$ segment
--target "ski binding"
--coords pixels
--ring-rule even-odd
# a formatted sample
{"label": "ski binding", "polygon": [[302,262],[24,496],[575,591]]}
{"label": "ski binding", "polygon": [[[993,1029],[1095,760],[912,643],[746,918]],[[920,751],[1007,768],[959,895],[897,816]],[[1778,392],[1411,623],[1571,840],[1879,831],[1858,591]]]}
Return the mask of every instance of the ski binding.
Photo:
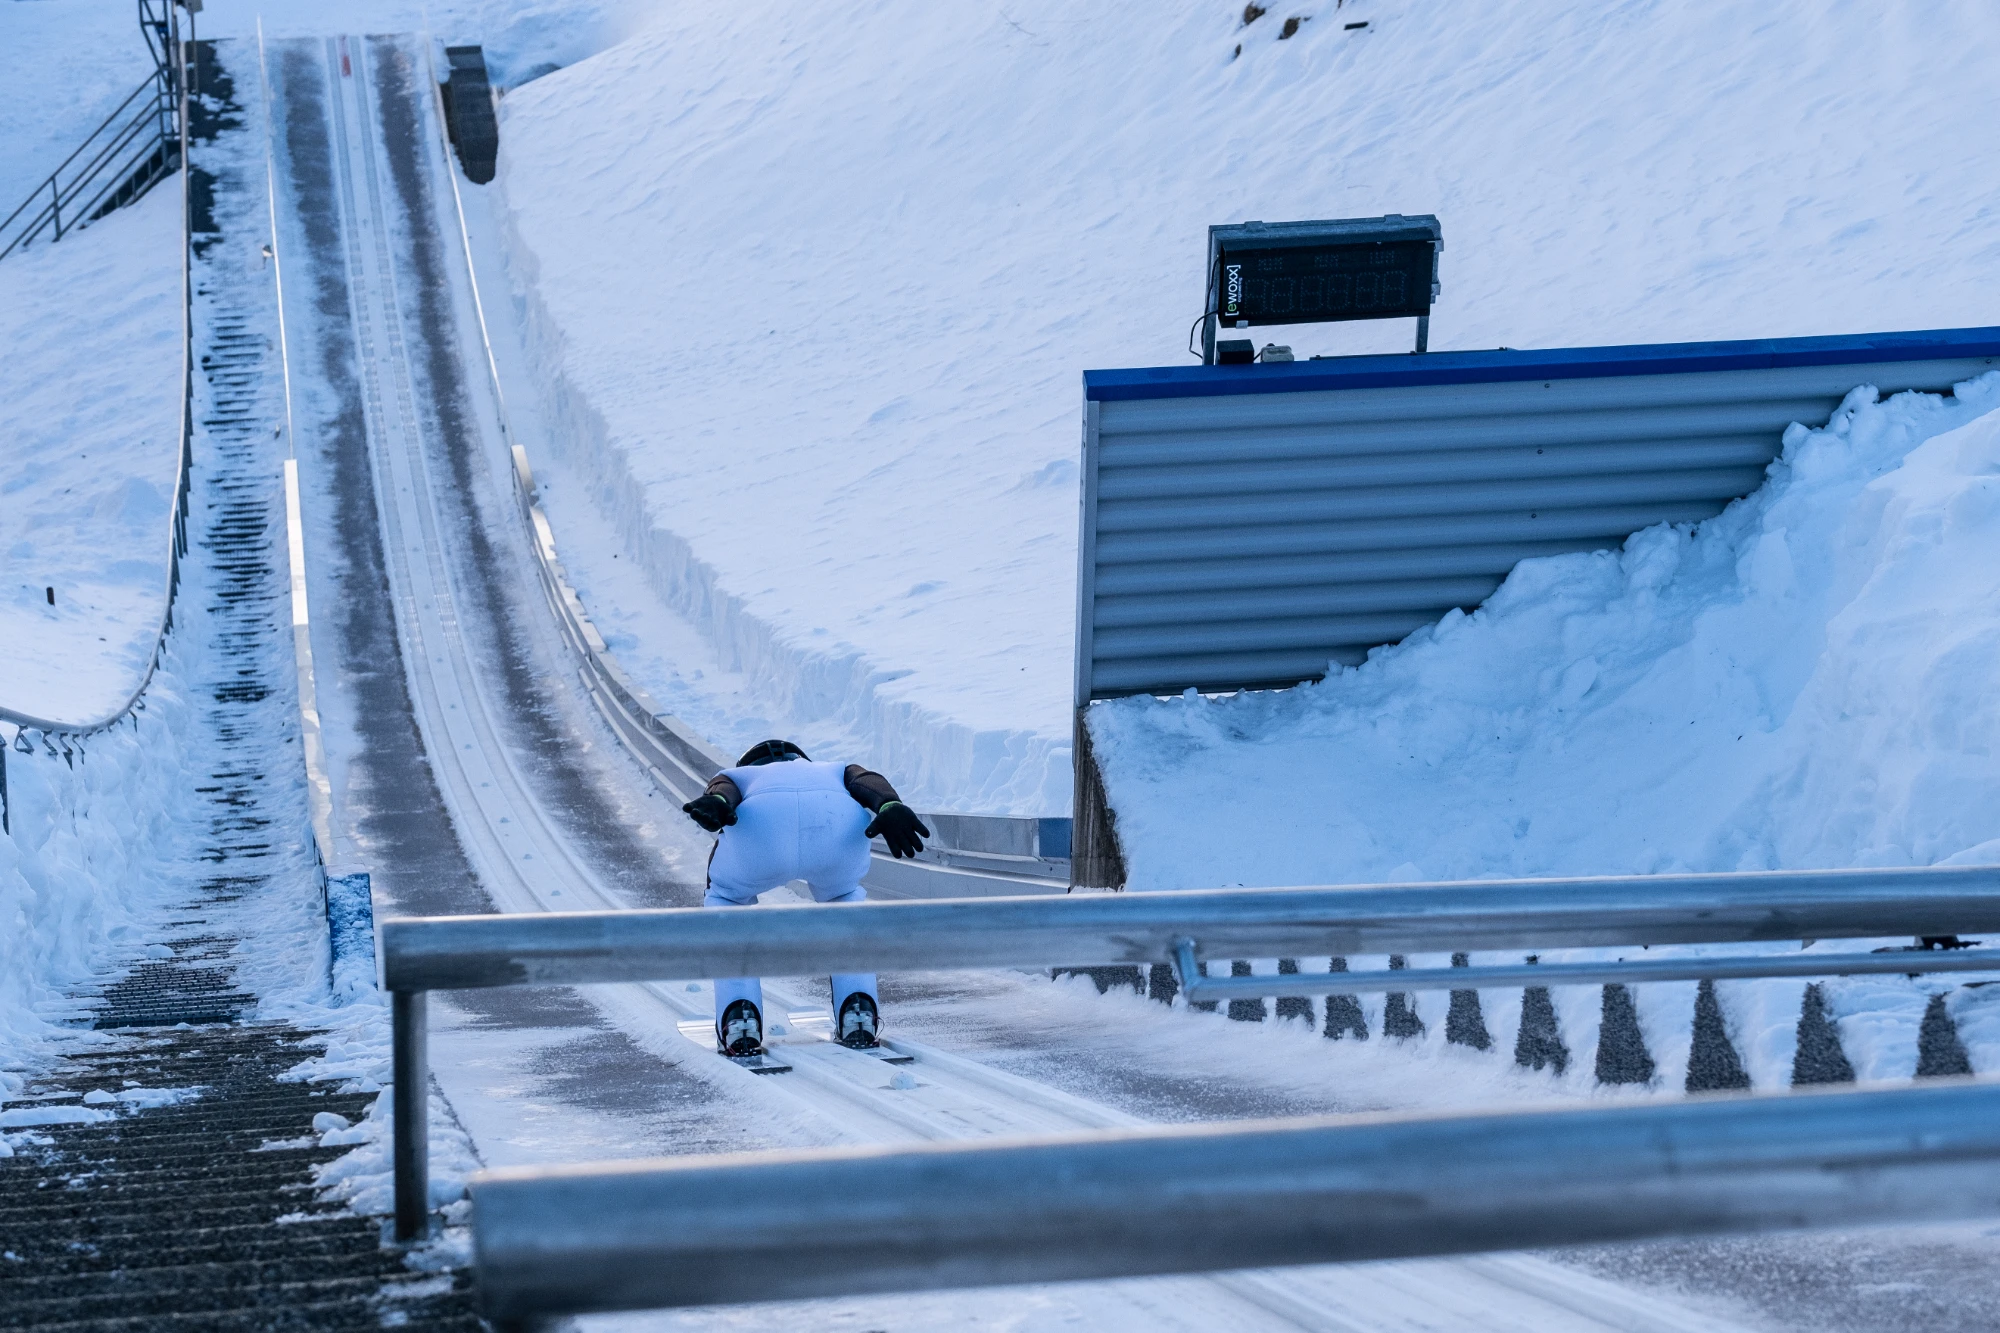
{"label": "ski binding", "polygon": [[768,1051],[739,1057],[716,1049],[714,1023],[702,1020],[688,1020],[677,1024],[678,1031],[690,1041],[711,1051],[733,1064],[755,1074],[777,1074],[791,1071],[794,1066]]}
{"label": "ski binding", "polygon": [[[831,1014],[824,1011],[793,1011],[787,1015],[790,1028],[798,1034],[838,1045],[833,1040],[833,1020]],[[857,1055],[871,1058],[883,1063],[897,1065],[914,1063],[915,1056],[894,1050],[884,1043],[871,1048],[857,1049],[850,1047],[841,1047]]]}

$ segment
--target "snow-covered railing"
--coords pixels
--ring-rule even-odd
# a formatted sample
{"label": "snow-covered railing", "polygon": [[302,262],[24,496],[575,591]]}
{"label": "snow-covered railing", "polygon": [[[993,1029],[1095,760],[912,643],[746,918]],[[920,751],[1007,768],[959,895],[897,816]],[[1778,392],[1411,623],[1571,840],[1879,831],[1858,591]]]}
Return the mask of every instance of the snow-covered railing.
{"label": "snow-covered railing", "polygon": [[2000,1212],[2000,1086],[1958,1086],[1834,1093],[1811,1092],[1505,1114],[1339,1117],[1114,1131],[1046,1139],[830,1149],[483,1171],[470,1182],[479,1304],[489,1319],[522,1321],[576,1313],[1428,1256],[1571,1244],[1990,1217]]}
{"label": "snow-covered railing", "polygon": [[[456,172],[449,172],[470,286],[500,432],[510,451],[512,490],[529,539],[539,582],[566,643],[577,658],[586,692],[623,746],[665,790],[691,800],[730,760],[679,718],[664,710],[632,679],[603,640],[564,570],[547,517],[540,505],[531,464],[512,427],[486,321]],[[897,898],[931,898],[1062,891],[1069,885],[1069,820],[925,813],[936,838],[916,859],[900,861],[878,850],[864,883],[876,894]],[[440,125],[448,117],[441,100]]]}
{"label": "snow-covered railing", "polygon": [[[157,671],[173,624],[183,558],[187,552],[193,416],[192,285],[192,216],[187,171],[181,171],[181,211],[183,223],[180,251],[182,287],[181,319],[182,397],[178,429],[176,473],[170,516],[164,606],[143,671],[131,692],[119,706],[99,717],[79,720],[56,719],[0,705],[0,720],[14,725],[13,749],[32,755],[37,740],[50,756],[68,757],[81,750],[83,738],[120,724],[145,708],[144,696]],[[188,113],[187,44],[179,40],[177,25],[170,46],[177,73],[180,162],[188,162]],[[0,829],[5,827],[5,747],[0,745]]]}
{"label": "snow-covered railing", "polygon": [[[2000,929],[2000,867],[1932,867],[1225,890],[771,907],[752,913],[688,909],[387,919],[377,926],[381,985],[392,994],[398,1085],[417,1088],[426,1081],[424,996],[431,990],[658,981],[706,977],[1094,964],[1177,964],[1190,985],[1215,987],[1213,994],[1308,994],[1368,988],[1368,973],[1201,979],[1204,960],[1463,950],[1712,944],[1946,935]],[[1904,972],[2000,971],[2000,950],[1940,950],[1872,954],[1789,953],[1675,960],[1669,967],[1675,978],[1838,975],[1845,971]],[[422,1101],[412,1098],[407,1118],[399,1100],[395,1130],[399,1235],[416,1235],[424,1222],[428,1180]],[[1534,982],[1661,980],[1659,960],[1589,965],[1588,977],[1543,967]],[[1375,979],[1408,989],[1408,970],[1382,973]],[[1473,971],[1459,968],[1451,980],[1464,987]]]}

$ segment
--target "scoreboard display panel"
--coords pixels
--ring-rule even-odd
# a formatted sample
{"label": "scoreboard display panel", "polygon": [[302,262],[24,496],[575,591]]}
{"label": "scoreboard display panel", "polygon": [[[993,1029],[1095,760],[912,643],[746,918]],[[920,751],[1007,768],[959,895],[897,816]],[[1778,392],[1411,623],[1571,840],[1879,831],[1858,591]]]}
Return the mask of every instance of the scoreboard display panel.
{"label": "scoreboard display panel", "polygon": [[1218,314],[1225,324],[1263,325],[1425,316],[1431,308],[1435,245],[1427,240],[1305,246],[1222,248],[1219,255]]}
{"label": "scoreboard display panel", "polygon": [[1441,226],[1434,216],[1387,215],[1382,217],[1273,223],[1251,222],[1210,227],[1208,320],[1222,328],[1413,317],[1426,322],[1439,289],[1438,258],[1442,248]]}

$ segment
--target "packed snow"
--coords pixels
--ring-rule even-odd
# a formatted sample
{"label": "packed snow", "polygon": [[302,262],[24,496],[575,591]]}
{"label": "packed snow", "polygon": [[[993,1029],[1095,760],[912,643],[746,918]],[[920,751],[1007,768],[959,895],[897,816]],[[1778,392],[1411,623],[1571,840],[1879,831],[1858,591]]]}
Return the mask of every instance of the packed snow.
{"label": "packed snow", "polygon": [[[184,744],[192,711],[172,669],[156,678],[140,721],[73,743],[5,753],[8,833],[0,842],[0,1101],[20,1090],[26,1072],[38,1067],[60,1046],[84,1038],[70,1025],[85,1013],[71,996],[103,978],[107,969],[142,957],[163,910],[181,894],[185,871],[163,852],[180,844],[189,814]],[[12,727],[0,727],[0,744],[16,739]]]}
{"label": "packed snow", "polygon": [[155,643],[166,598],[167,543],[179,444],[182,360],[179,190],[174,183],[54,245],[36,245],[0,261],[0,424],[6,464],[0,475],[0,705],[59,721],[94,721],[119,707],[136,687]]}
{"label": "packed snow", "polygon": [[[599,620],[641,641],[628,656],[663,698],[677,688],[750,693],[749,711],[796,729],[845,730],[857,750],[938,806],[1031,814],[1066,813],[1080,370],[1179,361],[1200,302],[1205,225],[1225,221],[1436,212],[1447,239],[1432,347],[1455,349],[1796,335],[1980,324],[2000,255],[1983,142],[2000,104],[2000,32],[1973,0],[1909,9],[1792,0],[1739,12],[1658,3],[1566,7],[1367,1],[1307,8],[1289,40],[1279,10],[1245,27],[1242,5],[1024,2],[1000,9],[891,3],[831,8],[761,3],[665,11],[632,40],[513,92],[502,106],[500,200],[550,427],[547,449],[528,441],[544,476],[569,471],[549,510]],[[653,597],[698,627],[719,667],[699,678],[643,645],[669,633],[610,555],[638,564]],[[1407,349],[1405,322],[1296,330],[1298,352]],[[577,534],[592,523],[616,533],[601,549]]]}

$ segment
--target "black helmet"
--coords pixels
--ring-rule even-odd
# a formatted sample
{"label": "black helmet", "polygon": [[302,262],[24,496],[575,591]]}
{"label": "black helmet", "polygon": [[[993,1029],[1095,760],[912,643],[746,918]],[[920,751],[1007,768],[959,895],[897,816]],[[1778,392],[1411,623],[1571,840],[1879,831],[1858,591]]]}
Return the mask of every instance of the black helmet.
{"label": "black helmet", "polygon": [[737,767],[755,766],[767,763],[788,761],[793,759],[807,760],[808,756],[799,746],[789,740],[769,739],[751,747],[738,761]]}

